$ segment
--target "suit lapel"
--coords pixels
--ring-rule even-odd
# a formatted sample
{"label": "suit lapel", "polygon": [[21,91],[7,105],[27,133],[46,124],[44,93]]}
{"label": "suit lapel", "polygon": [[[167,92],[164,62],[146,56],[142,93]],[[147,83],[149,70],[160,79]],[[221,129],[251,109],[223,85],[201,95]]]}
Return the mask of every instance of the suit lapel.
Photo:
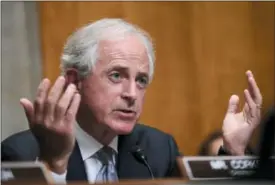
{"label": "suit lapel", "polygon": [[133,173],[131,166],[132,168],[134,166],[136,161],[135,160],[131,154],[130,152],[131,148],[131,140],[130,142],[131,136],[119,136],[118,145],[118,151],[117,170],[119,179],[130,179],[133,175],[134,171]]}
{"label": "suit lapel", "polygon": [[[135,159],[131,152],[132,147],[138,144],[139,139],[138,136],[138,130],[134,129],[132,133],[128,135],[123,135],[119,136],[118,141],[118,149],[117,170],[119,179],[143,179],[150,178],[150,173],[149,175],[148,170],[144,164],[142,164]],[[84,162],[82,159],[80,149],[78,144],[76,141],[75,146],[73,152],[69,160],[68,169],[66,179],[68,181],[88,181],[87,175],[85,167]]]}
{"label": "suit lapel", "polygon": [[138,139],[137,140],[138,133],[137,135],[137,130],[135,130],[129,135],[119,136],[118,143],[118,151],[117,170],[119,179],[143,179],[150,178],[150,173],[149,175],[148,170],[144,164],[142,164],[136,160],[134,156],[132,155],[131,150],[137,143]]}
{"label": "suit lapel", "polygon": [[82,159],[78,143],[76,141],[75,146],[72,154],[70,157],[68,164],[68,170],[66,178],[69,181],[88,181],[87,176],[83,159]]}

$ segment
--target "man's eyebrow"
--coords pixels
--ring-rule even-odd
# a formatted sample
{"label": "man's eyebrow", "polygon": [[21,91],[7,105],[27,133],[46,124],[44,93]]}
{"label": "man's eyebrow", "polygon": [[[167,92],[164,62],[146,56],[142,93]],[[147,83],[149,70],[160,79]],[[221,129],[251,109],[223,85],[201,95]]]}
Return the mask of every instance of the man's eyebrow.
{"label": "man's eyebrow", "polygon": [[[124,65],[118,64],[114,64],[116,65],[111,65],[109,66],[107,71],[117,70],[118,71],[129,71],[129,67]],[[144,77],[149,78],[149,74],[146,72],[141,72],[143,71],[139,72],[138,71],[137,76],[141,76]]]}
{"label": "man's eyebrow", "polygon": [[142,76],[148,78],[149,78],[149,76],[147,72],[138,72],[138,76]]}
{"label": "man's eyebrow", "polygon": [[114,66],[109,66],[109,71],[112,70],[126,71],[130,69],[129,68],[123,65],[112,65]]}

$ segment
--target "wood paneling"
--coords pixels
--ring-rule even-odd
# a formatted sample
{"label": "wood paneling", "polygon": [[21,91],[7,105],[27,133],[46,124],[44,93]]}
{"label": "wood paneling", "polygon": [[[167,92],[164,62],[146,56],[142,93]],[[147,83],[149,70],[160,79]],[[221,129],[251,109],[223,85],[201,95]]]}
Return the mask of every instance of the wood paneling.
{"label": "wood paneling", "polygon": [[186,155],[193,155],[197,152],[199,144],[203,138],[213,130],[221,128],[223,118],[226,110],[229,97],[234,93],[238,94],[243,102],[243,91],[247,86],[245,71],[250,68],[255,75],[264,97],[264,108],[270,106],[274,101],[274,2],[39,2],[44,76],[54,80],[59,74],[59,61],[63,45],[67,37],[77,28],[92,21],[106,17],[119,17],[130,21],[140,26],[151,34],[156,45],[156,53],[157,57],[155,74],[153,82],[148,90],[141,120],[144,123],[158,128],[173,135],[176,139],[181,151]]}

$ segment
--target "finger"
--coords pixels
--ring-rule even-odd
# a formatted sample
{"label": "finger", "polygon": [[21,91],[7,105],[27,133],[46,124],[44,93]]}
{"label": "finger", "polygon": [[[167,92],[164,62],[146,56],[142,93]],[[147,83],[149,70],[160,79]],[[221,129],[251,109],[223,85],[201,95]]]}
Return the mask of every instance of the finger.
{"label": "finger", "polygon": [[239,97],[236,95],[232,95],[230,98],[228,108],[227,113],[233,113],[233,114],[237,113],[238,108],[239,104]]}
{"label": "finger", "polygon": [[[250,115],[252,119],[253,118],[256,117],[256,112],[257,108],[255,103],[250,93],[246,88],[244,92],[246,104],[247,106],[248,104],[249,110],[247,110],[247,116]],[[248,119],[248,118],[249,117],[245,118]]]}
{"label": "finger", "polygon": [[253,78],[253,75],[251,71],[249,70],[246,72],[248,84],[248,90],[250,93],[253,100],[255,96],[254,94],[253,87],[250,82],[250,79]]}
{"label": "finger", "polygon": [[63,91],[65,84],[65,78],[63,76],[59,76],[61,77],[58,77],[53,86],[49,92],[48,97],[46,101],[46,108],[45,113],[47,118],[53,118],[55,115],[55,107],[60,97],[63,92]]}
{"label": "finger", "polygon": [[245,100],[248,105],[250,109],[255,107],[256,105],[253,99],[251,94],[250,93],[247,89],[244,90]]}
{"label": "finger", "polygon": [[47,96],[47,93],[50,86],[50,81],[48,79],[44,79],[39,85],[37,92],[37,94],[34,103],[34,122],[39,123],[41,122],[44,116],[44,103]]}
{"label": "finger", "polygon": [[73,122],[71,121],[75,120],[76,115],[78,110],[81,99],[80,95],[79,93],[75,93],[72,101],[66,113],[66,117],[65,117],[68,122],[69,123],[71,123],[67,126],[70,130],[71,129],[73,128]]}
{"label": "finger", "polygon": [[254,100],[257,105],[261,105],[262,103],[262,96],[259,88],[251,71],[247,71],[247,73],[246,73],[248,78],[249,90],[251,96],[253,100]]}
{"label": "finger", "polygon": [[247,77],[250,78],[248,77],[253,77],[253,74],[251,70],[247,70],[246,73]]}
{"label": "finger", "polygon": [[32,126],[34,118],[34,108],[32,102],[25,98],[21,98],[23,99],[20,99],[20,103],[23,107],[28,121],[30,127]]}
{"label": "finger", "polygon": [[59,120],[63,118],[68,108],[74,97],[74,95],[77,91],[76,90],[76,86],[73,84],[69,84],[67,88],[62,96],[59,101],[56,107],[56,113],[55,118]]}

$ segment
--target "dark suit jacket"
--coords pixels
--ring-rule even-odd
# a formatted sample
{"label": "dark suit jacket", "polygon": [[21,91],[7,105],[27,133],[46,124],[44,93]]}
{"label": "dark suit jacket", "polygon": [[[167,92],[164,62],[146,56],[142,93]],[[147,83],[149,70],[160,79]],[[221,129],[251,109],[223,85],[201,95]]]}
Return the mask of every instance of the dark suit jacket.
{"label": "dark suit jacket", "polygon": [[[173,137],[156,129],[138,123],[131,134],[119,136],[118,143],[118,151],[117,170],[119,179],[150,179],[151,177],[149,170],[144,164],[135,159],[131,152],[132,148],[137,145],[144,150],[144,153],[152,170],[153,174],[155,178],[178,177],[180,176],[177,166],[176,158],[180,155],[176,143],[173,138]],[[28,130],[13,135],[3,141],[1,147],[2,151],[2,161],[34,161],[39,155],[39,147],[34,136],[32,134],[30,130]],[[87,177],[84,165],[77,142],[76,143],[74,150],[70,158],[68,167],[67,180],[87,180]]]}

